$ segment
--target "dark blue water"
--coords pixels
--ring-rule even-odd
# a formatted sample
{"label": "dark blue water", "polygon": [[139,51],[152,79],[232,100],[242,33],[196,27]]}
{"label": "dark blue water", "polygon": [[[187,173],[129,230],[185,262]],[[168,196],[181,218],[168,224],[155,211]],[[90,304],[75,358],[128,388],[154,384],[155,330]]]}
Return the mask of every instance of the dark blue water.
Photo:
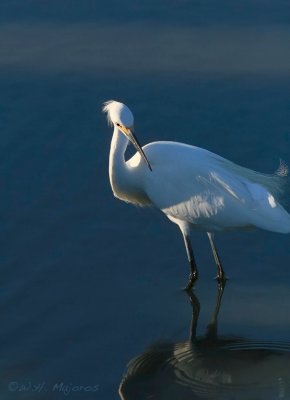
{"label": "dark blue water", "polygon": [[[119,2],[35,1],[2,1],[0,7],[0,148],[1,215],[0,232],[1,381],[0,390],[4,399],[117,399],[120,382],[130,360],[146,351],[152,344],[160,342],[179,343],[187,340],[191,314],[188,298],[181,290],[188,276],[188,267],[180,231],[157,210],[139,209],[116,200],[112,195],[108,178],[108,157],[111,133],[100,110],[103,102],[112,98],[127,103],[134,112],[138,137],[142,144],[155,140],[177,140],[206,148],[250,168],[271,173],[277,168],[280,158],[290,162],[289,105],[289,71],[290,7],[287,1],[248,1],[237,7],[231,2],[195,1],[146,2],[142,5],[129,1]],[[216,239],[225,270],[230,278],[225,291],[219,317],[219,333],[261,342],[289,342],[290,266],[289,236],[257,231],[249,233],[219,234]],[[202,335],[214,308],[216,292],[215,268],[205,234],[195,234],[192,239],[201,276],[195,290],[201,305],[197,335]],[[290,398],[286,388],[284,398]]]}

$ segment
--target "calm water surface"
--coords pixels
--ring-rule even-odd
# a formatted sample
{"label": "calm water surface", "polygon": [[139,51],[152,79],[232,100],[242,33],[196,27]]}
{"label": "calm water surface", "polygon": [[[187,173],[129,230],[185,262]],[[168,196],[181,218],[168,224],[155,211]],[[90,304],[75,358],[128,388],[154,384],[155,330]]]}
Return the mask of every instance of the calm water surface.
{"label": "calm water surface", "polygon": [[156,140],[176,140],[204,147],[251,168],[270,173],[277,168],[280,158],[290,162],[289,107],[289,66],[290,10],[287,1],[245,2],[243,8],[237,9],[229,2],[169,2],[166,7],[160,2],[149,2],[140,7],[130,0],[123,2],[88,2],[82,6],[78,1],[48,3],[8,1],[1,2],[0,27],[2,42],[0,52],[0,122],[1,240],[0,289],[1,327],[0,391],[2,399],[114,399],[171,398],[218,398],[222,399],[257,398],[271,399],[290,398],[289,378],[290,308],[290,265],[289,236],[260,231],[216,235],[216,241],[229,279],[217,317],[215,269],[206,235],[195,233],[193,241],[201,277],[191,298],[181,291],[188,276],[188,267],[182,239],[178,229],[156,210],[139,209],[116,200],[111,193],[107,169],[111,131],[100,111],[102,102],[112,98],[126,102],[135,114],[137,133],[141,144]]}

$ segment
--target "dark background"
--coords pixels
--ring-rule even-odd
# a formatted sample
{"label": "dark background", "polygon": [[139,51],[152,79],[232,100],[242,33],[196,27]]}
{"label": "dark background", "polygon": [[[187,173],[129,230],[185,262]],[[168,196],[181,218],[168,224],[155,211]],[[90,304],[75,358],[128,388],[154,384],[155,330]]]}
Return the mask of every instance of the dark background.
{"label": "dark background", "polygon": [[[281,158],[289,162],[290,6],[289,1],[191,1],[183,0],[137,2],[132,0],[116,1],[0,1],[0,158],[1,210],[0,237],[1,379],[0,392],[4,399],[50,399],[53,385],[62,382],[69,385],[99,385],[97,393],[69,393],[72,398],[117,399],[117,389],[129,360],[158,340],[176,341],[187,339],[191,308],[182,290],[188,276],[188,267],[180,231],[157,210],[139,209],[116,200],[111,193],[108,177],[108,152],[112,133],[101,110],[103,101],[113,99],[125,102],[134,113],[139,140],[143,144],[156,140],[175,140],[204,147],[245,166],[267,173],[275,171]],[[228,233],[215,236],[229,281],[226,289],[219,327],[221,332],[263,340],[289,340],[290,268],[289,236],[260,231],[248,233]],[[199,333],[203,332],[214,304],[215,290],[215,268],[206,235],[195,233],[192,238],[201,275],[196,290],[202,305]],[[45,381],[45,389],[39,393],[20,389],[21,385],[38,384]],[[63,392],[55,390],[53,399],[64,399]]]}

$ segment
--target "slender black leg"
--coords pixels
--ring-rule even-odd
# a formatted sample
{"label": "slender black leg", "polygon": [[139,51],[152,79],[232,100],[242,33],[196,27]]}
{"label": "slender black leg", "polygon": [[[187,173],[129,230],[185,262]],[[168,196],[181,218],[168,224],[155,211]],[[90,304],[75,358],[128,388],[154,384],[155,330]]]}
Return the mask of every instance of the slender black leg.
{"label": "slender black leg", "polygon": [[222,266],[217,250],[213,240],[213,236],[212,234],[208,232],[207,234],[210,242],[211,247],[215,261],[218,271],[217,278],[218,282],[222,282],[226,281],[226,277],[223,269]]}
{"label": "slender black leg", "polygon": [[191,244],[189,235],[186,233],[182,232],[186,249],[188,260],[190,264],[190,266],[191,272],[189,277],[189,281],[186,287],[185,286],[185,290],[189,290],[192,289],[194,282],[197,280],[198,276],[198,272],[194,256]]}

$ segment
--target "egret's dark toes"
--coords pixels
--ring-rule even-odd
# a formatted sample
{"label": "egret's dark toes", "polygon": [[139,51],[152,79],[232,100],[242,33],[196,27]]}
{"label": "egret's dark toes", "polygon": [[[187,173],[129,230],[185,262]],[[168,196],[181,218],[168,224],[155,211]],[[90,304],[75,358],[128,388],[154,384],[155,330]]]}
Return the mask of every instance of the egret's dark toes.
{"label": "egret's dark toes", "polygon": [[186,287],[184,289],[185,291],[189,291],[193,288],[194,284],[198,278],[198,273],[196,270],[194,273],[190,274],[188,283]]}
{"label": "egret's dark toes", "polygon": [[227,276],[223,275],[217,275],[214,279],[220,284],[225,284],[228,279],[229,281],[229,278]]}
{"label": "egret's dark toes", "polygon": [[192,282],[188,282],[188,283],[183,289],[184,291],[189,292],[193,289],[194,285],[194,281],[192,284]]}

